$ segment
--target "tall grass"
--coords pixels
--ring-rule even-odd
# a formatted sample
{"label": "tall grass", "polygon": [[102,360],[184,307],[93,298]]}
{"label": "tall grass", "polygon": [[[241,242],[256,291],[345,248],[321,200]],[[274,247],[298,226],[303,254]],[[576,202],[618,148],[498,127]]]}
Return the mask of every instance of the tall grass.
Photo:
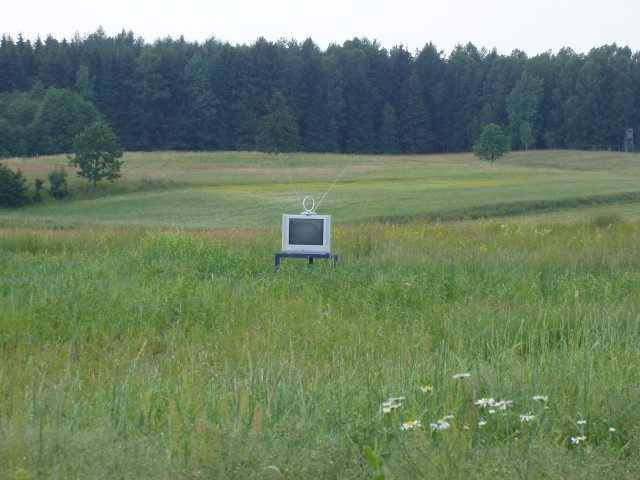
{"label": "tall grass", "polygon": [[[168,229],[67,224],[65,228],[6,220],[0,230],[0,478],[530,478],[637,478],[640,474],[640,403],[638,399],[640,311],[640,224],[611,215],[567,223],[546,221],[356,222],[334,225],[333,245],[340,258],[339,266],[286,259],[275,273],[272,258],[279,245],[277,229]],[[475,404],[482,397],[508,401],[505,408]],[[384,414],[381,405],[393,396],[401,405]],[[402,431],[401,425],[419,419],[421,426]]]}

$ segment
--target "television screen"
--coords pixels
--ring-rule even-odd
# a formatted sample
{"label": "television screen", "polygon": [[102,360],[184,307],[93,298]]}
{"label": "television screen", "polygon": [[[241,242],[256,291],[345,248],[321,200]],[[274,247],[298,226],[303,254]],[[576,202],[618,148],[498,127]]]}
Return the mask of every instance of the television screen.
{"label": "television screen", "polygon": [[282,228],[282,248],[283,252],[292,253],[330,253],[331,233],[331,215],[284,214]]}
{"label": "television screen", "polygon": [[323,231],[324,219],[306,218],[304,219],[290,219],[289,224],[289,245],[323,245]]}

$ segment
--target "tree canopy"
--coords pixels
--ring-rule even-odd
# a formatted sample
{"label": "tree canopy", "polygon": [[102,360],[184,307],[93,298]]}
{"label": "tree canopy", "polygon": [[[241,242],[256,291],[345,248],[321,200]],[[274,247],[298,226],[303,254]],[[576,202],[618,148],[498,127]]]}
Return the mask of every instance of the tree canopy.
{"label": "tree canopy", "polygon": [[508,136],[503,131],[501,127],[495,123],[491,123],[483,128],[482,132],[477,142],[473,147],[473,151],[475,155],[484,160],[489,160],[493,162],[510,151],[509,143],[510,144]]}
{"label": "tree canopy", "polygon": [[29,198],[27,194],[27,189],[26,180],[20,171],[21,170],[13,171],[5,165],[0,163],[0,206],[7,207],[18,207],[29,203]]}
{"label": "tree canopy", "polygon": [[362,153],[425,153],[469,151],[488,123],[502,125],[514,148],[622,149],[626,128],[640,129],[640,53],[615,44],[595,47],[584,55],[567,48],[530,57],[517,50],[507,56],[466,43],[446,54],[430,43],[412,53],[401,45],[387,50],[375,41],[355,38],[322,50],[311,40],[270,42],[261,37],[250,45],[232,45],[212,39],[200,44],[167,38],[148,44],[126,30],[111,38],[100,29],[91,35],[60,41],[51,37],[33,42],[4,35],[0,44],[0,157],[69,152],[75,135],[100,118],[107,121],[127,150],[256,150],[274,92],[281,92],[298,130],[300,151]]}
{"label": "tree canopy", "polygon": [[284,96],[281,92],[275,92],[272,98],[269,113],[264,117],[258,134],[256,140],[256,146],[258,150],[269,153],[278,152],[292,152],[297,151],[298,147],[299,139],[298,127],[293,116],[289,112]]}
{"label": "tree canopy", "polygon": [[95,190],[97,183],[102,180],[114,181],[121,176],[120,167],[125,162],[117,160],[123,156],[123,151],[115,134],[105,122],[99,121],[88,126],[75,140],[73,148],[75,156],[70,159],[69,164],[79,169],[77,174],[91,181]]}

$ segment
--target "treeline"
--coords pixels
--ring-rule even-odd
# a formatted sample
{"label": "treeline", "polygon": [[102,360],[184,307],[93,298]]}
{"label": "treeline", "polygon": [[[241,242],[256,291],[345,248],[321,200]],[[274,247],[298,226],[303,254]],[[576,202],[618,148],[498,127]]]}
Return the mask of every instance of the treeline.
{"label": "treeline", "polygon": [[0,46],[0,156],[15,156],[69,152],[75,135],[97,119],[108,121],[126,150],[253,150],[275,94],[282,94],[297,126],[297,148],[303,151],[357,153],[422,153],[470,151],[485,124],[497,123],[510,135],[512,148],[621,149],[626,129],[640,126],[640,53],[613,44],[594,48],[587,54],[579,54],[567,48],[530,57],[520,50],[508,55],[476,48],[473,44],[459,45],[447,56],[432,43],[413,53],[400,46],[387,50],[374,41],[355,39],[321,50],[310,38],[301,43],[294,41],[269,42],[262,38],[249,45],[232,45],[212,39],[199,44],[167,38],[148,44],[128,31],[111,38],[100,29],[91,35],[60,41],[50,36],[43,41],[3,36]]}

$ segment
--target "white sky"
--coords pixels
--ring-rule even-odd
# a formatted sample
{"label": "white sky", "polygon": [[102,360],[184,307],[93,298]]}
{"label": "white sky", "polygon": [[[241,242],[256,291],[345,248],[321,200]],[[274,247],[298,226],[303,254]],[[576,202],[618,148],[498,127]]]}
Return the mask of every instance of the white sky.
{"label": "white sky", "polygon": [[633,52],[640,51],[640,33],[636,30],[640,19],[640,0],[460,0],[456,1],[408,0],[270,0],[184,0],[165,2],[157,0],[117,0],[90,2],[83,0],[33,0],[4,2],[0,10],[0,33],[11,35],[15,40],[20,32],[26,39],[35,40],[38,35],[44,40],[48,34],[59,40],[92,33],[101,25],[108,36],[115,36],[124,29],[150,43],[159,38],[184,36],[187,41],[203,41],[212,37],[235,44],[251,44],[261,36],[271,41],[282,39],[303,41],[310,36],[323,51],[331,43],[341,44],[355,37],[377,40],[385,49],[401,44],[412,53],[430,41],[448,56],[456,45],[471,42],[478,48],[497,49],[499,53],[507,55],[518,48],[531,57],[549,50],[555,53],[562,47],[569,47],[580,53],[587,53],[591,48],[615,43],[619,46],[629,46]]}

